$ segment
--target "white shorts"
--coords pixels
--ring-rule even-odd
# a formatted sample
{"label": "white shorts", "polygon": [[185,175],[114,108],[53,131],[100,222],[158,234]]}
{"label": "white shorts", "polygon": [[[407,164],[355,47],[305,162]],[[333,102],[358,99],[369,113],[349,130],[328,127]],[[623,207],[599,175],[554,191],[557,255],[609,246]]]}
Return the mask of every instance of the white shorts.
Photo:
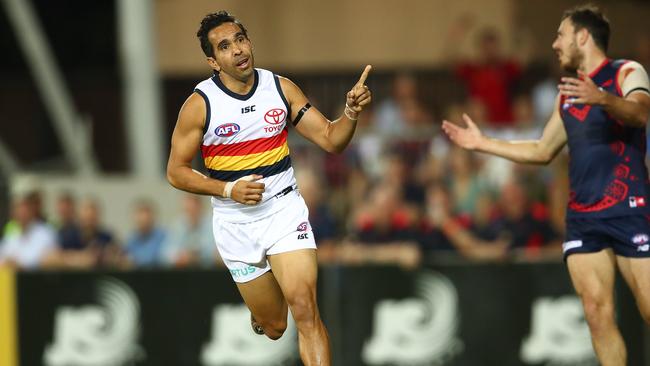
{"label": "white shorts", "polygon": [[285,205],[282,209],[264,218],[251,222],[239,223],[227,222],[223,217],[213,216],[213,233],[218,251],[235,282],[241,283],[250,281],[262,275],[271,269],[266,256],[303,249],[317,249],[311,227],[308,220],[308,209],[299,192],[295,190],[283,196],[275,199],[282,200]]}

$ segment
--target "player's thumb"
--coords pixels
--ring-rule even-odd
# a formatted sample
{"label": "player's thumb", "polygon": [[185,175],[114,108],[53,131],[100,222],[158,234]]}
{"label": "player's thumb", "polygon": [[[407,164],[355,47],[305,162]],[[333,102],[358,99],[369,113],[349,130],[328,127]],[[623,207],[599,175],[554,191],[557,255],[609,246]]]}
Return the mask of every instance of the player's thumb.
{"label": "player's thumb", "polygon": [[468,127],[472,129],[478,129],[478,127],[476,125],[466,113],[463,113],[462,117]]}

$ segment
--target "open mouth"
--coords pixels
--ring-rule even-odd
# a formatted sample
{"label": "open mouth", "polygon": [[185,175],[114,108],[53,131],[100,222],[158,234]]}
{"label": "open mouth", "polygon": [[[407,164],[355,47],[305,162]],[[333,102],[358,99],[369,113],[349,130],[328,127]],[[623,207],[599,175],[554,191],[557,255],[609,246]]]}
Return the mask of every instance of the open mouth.
{"label": "open mouth", "polygon": [[236,63],[236,66],[239,68],[244,68],[248,67],[249,62],[249,58],[245,58]]}

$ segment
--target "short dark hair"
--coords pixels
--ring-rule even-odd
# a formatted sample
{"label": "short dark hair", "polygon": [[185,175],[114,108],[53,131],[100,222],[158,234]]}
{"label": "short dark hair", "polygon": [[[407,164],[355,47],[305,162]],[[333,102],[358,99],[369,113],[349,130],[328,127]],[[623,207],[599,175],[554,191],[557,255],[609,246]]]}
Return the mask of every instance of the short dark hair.
{"label": "short dark hair", "polygon": [[565,11],[562,17],[562,20],[569,18],[573,24],[576,32],[582,29],[586,29],[592,36],[596,44],[602,51],[607,52],[608,48],[610,33],[610,28],[609,21],[598,7],[592,4],[588,4],[575,7]]}
{"label": "short dark hair", "polygon": [[200,27],[197,33],[197,37],[199,38],[201,47],[204,53],[208,57],[214,57],[214,49],[208,38],[208,32],[224,23],[234,23],[239,26],[246,37],[248,37],[246,28],[242,25],[240,21],[231,14],[224,10],[222,10],[217,12],[208,14],[202,19]]}

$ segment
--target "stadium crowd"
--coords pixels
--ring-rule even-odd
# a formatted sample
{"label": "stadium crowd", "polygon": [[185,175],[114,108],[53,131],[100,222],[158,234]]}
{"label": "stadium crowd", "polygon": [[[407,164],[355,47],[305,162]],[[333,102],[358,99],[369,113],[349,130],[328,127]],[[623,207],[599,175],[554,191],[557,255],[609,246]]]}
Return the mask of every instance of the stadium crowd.
{"label": "stadium crowd", "polygon": [[[526,60],[504,57],[497,33],[487,28],[478,38],[479,62],[466,61],[454,54],[447,71],[464,90],[463,100],[435,108],[424,102],[421,93],[422,83],[414,72],[395,72],[389,95],[377,100],[370,111],[362,115],[352,145],[340,155],[322,154],[304,143],[291,144],[299,188],[310,210],[310,220],[319,248],[319,260],[323,263],[359,264],[390,263],[412,269],[424,261],[447,260],[496,261],[532,261],[561,260],[564,212],[568,194],[567,157],[565,151],[547,167],[529,167],[462,150],[450,144],[439,128],[442,119],[460,123],[463,112],[470,114],[487,135],[511,138],[537,138],[553,107],[559,73],[549,66],[546,77],[523,89],[519,83],[526,73]],[[31,191],[13,197],[11,220],[4,225],[0,247],[0,264],[26,269],[47,268],[103,268],[221,266],[213,241],[208,198],[191,195],[183,196],[182,211],[173,226],[163,227],[157,223],[155,203],[144,199],[133,204],[133,230],[127,238],[118,238],[103,224],[102,209],[93,198],[76,197],[70,192],[61,192],[57,199],[55,217],[43,217],[41,192]],[[467,24],[461,24],[449,31],[450,49],[457,42]],[[646,48],[640,47],[638,60],[645,60],[642,52],[650,50],[650,41],[646,40]]]}

